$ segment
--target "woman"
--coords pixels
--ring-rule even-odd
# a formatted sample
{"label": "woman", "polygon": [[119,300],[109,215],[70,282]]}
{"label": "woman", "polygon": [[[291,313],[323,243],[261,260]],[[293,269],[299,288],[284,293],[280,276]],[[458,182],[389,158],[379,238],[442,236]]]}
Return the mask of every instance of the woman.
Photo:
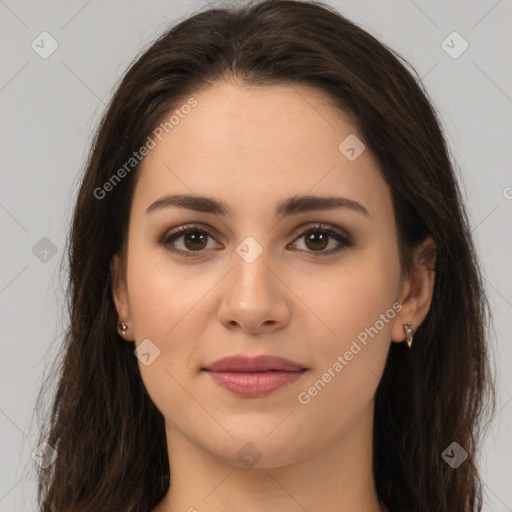
{"label": "woman", "polygon": [[41,511],[310,511],[465,512],[482,510],[482,486],[477,467],[479,431],[485,404],[493,405],[485,332],[487,307],[468,224],[439,122],[427,95],[393,51],[325,4],[309,2],[271,0],[230,9],[212,9],[194,15],[164,33],[126,72],[98,129],[78,195],[70,236],[69,326],[52,413],[40,439],[56,450],[52,465],[40,471],[39,502]]}

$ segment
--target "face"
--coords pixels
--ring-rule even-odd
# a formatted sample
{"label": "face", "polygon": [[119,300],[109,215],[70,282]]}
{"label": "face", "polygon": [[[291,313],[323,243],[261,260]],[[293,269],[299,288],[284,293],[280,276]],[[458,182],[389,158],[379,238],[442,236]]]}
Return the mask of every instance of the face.
{"label": "face", "polygon": [[[256,88],[224,83],[193,95],[198,104],[163,137],[144,159],[131,206],[125,267],[114,257],[115,297],[119,318],[129,326],[126,337],[138,346],[140,371],[149,395],[165,418],[168,438],[195,447],[235,466],[247,465],[246,456],[260,456],[259,467],[274,467],[304,459],[345,438],[354,426],[371,424],[374,394],[383,371],[391,340],[403,341],[404,309],[397,305],[407,296],[399,262],[394,213],[390,191],[371,152],[353,143],[361,138],[350,118],[336,108],[320,90],[300,85]],[[225,356],[278,356],[296,363],[295,370],[266,359],[267,368],[251,367],[216,368],[212,364]],[[226,205],[227,213],[212,210],[205,200],[201,211],[159,199],[176,194],[205,197]],[[305,196],[341,198],[336,205],[303,201]]]}

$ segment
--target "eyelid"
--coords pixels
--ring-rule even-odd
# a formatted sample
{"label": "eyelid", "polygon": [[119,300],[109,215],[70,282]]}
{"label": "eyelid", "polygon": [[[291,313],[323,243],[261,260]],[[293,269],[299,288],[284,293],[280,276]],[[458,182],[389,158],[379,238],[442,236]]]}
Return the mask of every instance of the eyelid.
{"label": "eyelid", "polygon": [[315,223],[299,227],[292,233],[295,238],[301,236],[308,232],[317,230],[320,231],[326,231],[332,234],[336,234],[344,238],[348,242],[353,242],[352,236],[346,231],[341,228],[328,224],[322,223]]}

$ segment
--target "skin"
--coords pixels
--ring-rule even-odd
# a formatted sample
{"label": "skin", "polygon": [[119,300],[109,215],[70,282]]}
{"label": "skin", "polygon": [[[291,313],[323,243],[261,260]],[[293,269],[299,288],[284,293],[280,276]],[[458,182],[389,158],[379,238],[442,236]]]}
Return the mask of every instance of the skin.
{"label": "skin", "polygon": [[[150,365],[138,364],[147,392],[165,418],[172,488],[153,512],[200,511],[216,512],[323,511],[380,512],[372,472],[372,431],[375,394],[391,343],[405,341],[404,323],[411,322],[416,329],[429,311],[433,289],[433,273],[426,269],[434,262],[420,262],[408,276],[400,267],[394,212],[390,191],[369,148],[351,162],[337,148],[348,135],[358,133],[350,117],[334,107],[328,95],[310,86],[246,87],[233,82],[223,82],[193,95],[199,104],[153,148],[143,162],[131,206],[127,253],[112,257],[113,292],[119,319],[129,325],[124,339],[137,345],[148,337],[161,351]],[[309,370],[295,383],[258,399],[239,396],[218,386],[201,367],[231,354],[276,354],[300,363]],[[401,311],[382,328],[324,388],[305,405],[298,401],[298,393],[306,391],[348,350],[358,334],[374,324],[395,303],[403,304]],[[370,215],[346,208],[305,212],[279,219],[274,216],[275,203],[292,196],[314,195],[325,196],[335,194],[360,202]],[[202,195],[226,201],[236,213],[232,218],[175,207],[146,214],[145,209],[161,196],[178,193]],[[350,233],[354,245],[332,254],[315,258],[317,245],[295,235],[297,229],[318,223]],[[192,222],[211,233],[202,244],[182,235],[169,245],[196,254],[190,258],[172,253],[155,241],[170,230]],[[262,247],[262,252],[251,264],[238,255],[236,247],[249,235]],[[262,457],[250,468],[236,454],[249,441]],[[331,237],[324,253],[340,245]]]}

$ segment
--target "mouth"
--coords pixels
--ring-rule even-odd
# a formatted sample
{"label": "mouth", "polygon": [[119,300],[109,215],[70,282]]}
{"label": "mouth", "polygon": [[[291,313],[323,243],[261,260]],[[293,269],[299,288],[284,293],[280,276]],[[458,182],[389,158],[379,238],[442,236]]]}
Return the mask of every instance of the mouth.
{"label": "mouth", "polygon": [[278,356],[264,355],[253,357],[241,355],[236,355],[223,358],[201,369],[209,374],[215,383],[221,387],[235,394],[248,397],[258,397],[267,395],[277,390],[295,383],[308,369],[298,363]]}

